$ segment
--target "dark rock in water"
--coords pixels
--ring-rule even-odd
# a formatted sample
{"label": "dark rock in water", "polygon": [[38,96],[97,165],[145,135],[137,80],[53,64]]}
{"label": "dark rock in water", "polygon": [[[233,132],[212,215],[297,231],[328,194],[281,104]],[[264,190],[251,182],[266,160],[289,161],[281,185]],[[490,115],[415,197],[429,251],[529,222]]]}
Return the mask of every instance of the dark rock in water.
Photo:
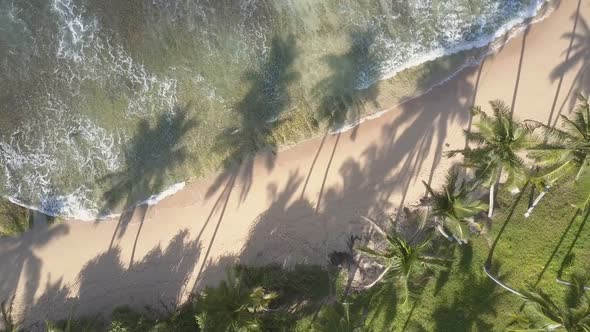
{"label": "dark rock in water", "polygon": [[26,231],[32,227],[33,223],[33,216],[32,211],[13,203],[6,199],[1,198],[0,201],[0,236],[16,236]]}

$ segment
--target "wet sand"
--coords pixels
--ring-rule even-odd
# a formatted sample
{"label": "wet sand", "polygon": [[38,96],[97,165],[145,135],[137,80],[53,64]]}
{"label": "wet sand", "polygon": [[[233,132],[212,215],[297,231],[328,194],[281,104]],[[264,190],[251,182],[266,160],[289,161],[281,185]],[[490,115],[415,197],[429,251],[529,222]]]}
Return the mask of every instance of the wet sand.
{"label": "wet sand", "polygon": [[[189,293],[224,278],[226,266],[235,262],[250,264],[280,263],[289,266],[299,263],[326,264],[329,252],[346,249],[346,242],[350,235],[363,233],[369,226],[359,217],[393,212],[401,206],[413,204],[425,194],[422,180],[438,186],[452,162],[444,157],[444,151],[464,147],[463,130],[470,128],[469,108],[476,103],[486,109],[490,99],[502,99],[513,106],[515,117],[522,119],[530,118],[553,124],[559,114],[567,114],[572,109],[575,93],[590,86],[590,71],[586,66],[590,53],[590,31],[586,23],[590,18],[590,2],[583,0],[563,0],[547,19],[531,26],[477,66],[464,69],[457,76],[422,96],[395,107],[381,117],[364,122],[353,130],[308,141],[274,155],[261,152],[253,161],[244,163],[239,167],[189,184],[180,192],[153,206],[136,209],[131,217],[98,222],[65,221],[48,227],[38,227],[16,239],[0,239],[0,300],[16,294],[14,311],[28,317],[25,326],[38,320],[67,317],[74,303],[77,316],[99,312],[108,314],[115,305],[128,304],[138,308],[148,305],[158,308],[185,300]],[[378,97],[380,108],[387,106],[387,95]]]}

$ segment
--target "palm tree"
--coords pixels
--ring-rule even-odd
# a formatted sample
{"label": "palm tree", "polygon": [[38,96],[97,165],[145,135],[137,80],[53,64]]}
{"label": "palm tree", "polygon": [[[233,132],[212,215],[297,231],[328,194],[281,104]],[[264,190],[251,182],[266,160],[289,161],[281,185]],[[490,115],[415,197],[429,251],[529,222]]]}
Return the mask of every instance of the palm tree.
{"label": "palm tree", "polygon": [[236,277],[229,273],[228,280],[220,283],[219,287],[215,288],[206,288],[198,302],[201,312],[196,318],[201,331],[238,332],[242,332],[261,331],[260,315],[268,310],[269,305],[278,295],[272,292],[267,292],[261,287],[252,288],[245,287],[240,277]]}
{"label": "palm tree", "polygon": [[411,241],[407,241],[393,230],[389,233],[387,233],[369,218],[363,218],[375,226],[378,232],[382,235],[385,240],[385,248],[382,250],[377,250],[366,247],[357,248],[362,254],[375,259],[385,268],[375,281],[364,288],[370,288],[382,281],[395,283],[401,290],[403,303],[406,303],[411,294],[411,288],[423,277],[426,272],[444,269],[444,265],[445,261],[441,258],[428,255],[431,244],[432,232],[418,239],[418,232]]}
{"label": "palm tree", "polygon": [[578,94],[579,102],[571,119],[562,114],[562,129],[558,129],[533,120],[526,120],[527,124],[531,130],[539,129],[545,136],[545,142],[531,148],[529,156],[535,159],[540,167],[548,168],[549,171],[534,179],[538,186],[548,188],[569,175],[574,175],[575,186],[583,199],[577,206],[583,210],[590,208],[590,110],[588,99]]}
{"label": "palm tree", "polygon": [[584,285],[587,278],[583,278],[575,275],[572,279],[572,287],[568,299],[568,305],[564,306],[560,306],[547,294],[541,290],[532,288],[527,291],[522,292],[527,302],[535,307],[535,315],[529,315],[524,317],[516,315],[524,329],[514,331],[557,331],[580,332],[586,332],[590,331],[590,296],[587,292]]}
{"label": "palm tree", "polygon": [[451,230],[452,235],[459,243],[465,242],[463,234],[462,224],[469,222],[473,224],[472,219],[474,216],[487,209],[485,204],[477,200],[472,199],[468,197],[468,190],[464,181],[459,180],[459,172],[457,168],[453,168],[447,175],[446,182],[439,191],[434,191],[427,183],[422,181],[431,197],[431,205],[429,210],[437,226],[443,226]]}
{"label": "palm tree", "polygon": [[492,218],[495,199],[494,195],[496,186],[503,172],[508,174],[507,186],[510,191],[519,190],[526,181],[527,175],[522,158],[518,157],[519,152],[532,145],[530,130],[517,121],[513,119],[510,107],[500,100],[495,100],[490,102],[494,116],[489,116],[478,107],[472,109],[473,117],[479,117],[479,121],[475,125],[477,132],[466,131],[465,135],[468,142],[477,146],[473,148],[469,147],[462,150],[447,151],[447,156],[452,157],[460,153],[465,157],[464,166],[475,169],[477,180],[484,186],[490,188],[489,212],[488,217]]}
{"label": "palm tree", "polygon": [[2,324],[4,329],[3,331],[10,332],[15,332],[20,331],[20,326],[21,326],[20,322],[16,321],[13,316],[12,309],[13,311],[13,305],[15,296],[13,296],[9,302],[8,307],[5,300],[0,303],[0,312],[2,320]]}
{"label": "palm tree", "polygon": [[366,331],[363,326],[362,316],[353,314],[350,311],[350,303],[337,303],[326,307],[314,325],[317,331],[347,332],[355,332]]}

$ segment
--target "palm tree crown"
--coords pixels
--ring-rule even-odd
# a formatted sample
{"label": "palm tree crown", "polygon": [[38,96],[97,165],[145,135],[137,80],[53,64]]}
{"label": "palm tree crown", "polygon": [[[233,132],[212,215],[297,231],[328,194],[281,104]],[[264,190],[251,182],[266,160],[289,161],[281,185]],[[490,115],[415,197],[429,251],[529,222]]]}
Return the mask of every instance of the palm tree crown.
{"label": "palm tree crown", "polygon": [[480,120],[475,124],[476,132],[467,131],[465,135],[468,143],[476,146],[460,150],[449,151],[447,156],[452,157],[459,153],[465,157],[464,166],[475,169],[478,181],[486,187],[490,188],[490,207],[489,218],[493,212],[494,190],[495,184],[499,182],[502,172],[506,172],[508,176],[506,184],[509,190],[520,189],[526,181],[527,177],[523,160],[517,153],[529,147],[535,142],[528,127],[521,124],[512,117],[510,107],[500,100],[490,101],[493,116],[489,116],[478,107],[474,107],[471,113]]}
{"label": "palm tree crown", "polygon": [[527,291],[522,291],[526,301],[534,306],[536,315],[528,315],[531,317],[519,317],[521,324],[525,326],[525,330],[534,331],[557,331],[580,332],[586,332],[590,331],[590,297],[585,288],[584,284],[587,279],[575,275],[572,279],[571,293],[569,297],[568,305],[564,306],[559,305],[547,294],[539,289],[531,288]]}
{"label": "palm tree crown", "polygon": [[242,332],[260,331],[261,329],[259,318],[260,314],[268,310],[269,303],[277,297],[277,293],[267,292],[261,287],[257,287],[253,289],[243,286],[241,278],[229,274],[228,281],[221,282],[218,288],[206,288],[198,304],[201,306],[202,311],[196,318],[201,331]]}
{"label": "palm tree crown", "polygon": [[533,120],[526,120],[531,129],[540,129],[546,137],[545,142],[532,148],[529,156],[535,159],[538,165],[550,170],[534,180],[538,184],[551,186],[557,181],[569,175],[575,175],[575,184],[582,198],[579,207],[585,210],[590,208],[590,110],[588,99],[579,94],[579,103],[571,119],[562,114],[562,129],[551,127]]}
{"label": "palm tree crown", "polygon": [[459,180],[458,169],[454,168],[448,173],[446,181],[440,191],[435,191],[425,182],[423,182],[427,190],[431,197],[431,203],[430,214],[435,218],[435,223],[439,223],[451,230],[452,234],[460,241],[464,238],[463,233],[462,224],[469,221],[469,219],[487,209],[487,205],[477,200],[472,199],[468,197],[469,190],[466,186],[464,181]]}
{"label": "palm tree crown", "polygon": [[363,319],[362,315],[351,313],[350,307],[351,303],[335,303],[325,308],[314,325],[317,331],[346,332],[357,332],[366,331],[364,328]]}
{"label": "palm tree crown", "polygon": [[381,250],[377,250],[366,247],[357,248],[361,253],[376,260],[385,267],[383,271],[375,281],[366,287],[369,288],[382,281],[396,283],[401,289],[403,301],[405,304],[410,297],[412,285],[416,282],[428,271],[440,270],[444,268],[444,260],[440,258],[427,255],[431,246],[431,233],[421,239],[414,241],[407,241],[394,231],[387,233],[371,221],[385,240],[385,248]]}

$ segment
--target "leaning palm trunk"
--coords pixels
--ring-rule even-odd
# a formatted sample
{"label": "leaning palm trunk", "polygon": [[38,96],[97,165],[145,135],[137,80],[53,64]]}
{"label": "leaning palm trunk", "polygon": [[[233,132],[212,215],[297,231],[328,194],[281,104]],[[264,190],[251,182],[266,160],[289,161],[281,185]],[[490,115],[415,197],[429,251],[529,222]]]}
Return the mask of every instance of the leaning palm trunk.
{"label": "leaning palm trunk", "polygon": [[391,266],[390,266],[386,268],[385,268],[383,272],[376,278],[376,280],[369,284],[363,287],[366,289],[370,289],[371,288],[382,280],[387,274],[391,268]]}
{"label": "leaning palm trunk", "polygon": [[491,183],[490,188],[489,201],[489,205],[488,218],[492,218],[493,217],[494,207],[496,199],[496,190],[497,188],[500,184],[501,176],[502,178],[503,167],[498,168],[498,173],[493,176],[492,177],[493,181]]}
{"label": "leaning palm trunk", "polygon": [[489,207],[488,218],[492,218],[493,214],[494,206],[494,195],[495,183],[490,186],[489,201]]}
{"label": "leaning palm trunk", "polygon": [[444,230],[442,226],[442,225],[439,224],[435,226],[435,229],[444,237],[448,240],[451,241],[453,241],[453,237],[449,236]]}
{"label": "leaning palm trunk", "polygon": [[550,187],[551,186],[545,186],[543,190],[537,197],[534,201],[533,203],[525,213],[524,216],[525,218],[529,218],[534,209],[542,199],[547,193]]}

